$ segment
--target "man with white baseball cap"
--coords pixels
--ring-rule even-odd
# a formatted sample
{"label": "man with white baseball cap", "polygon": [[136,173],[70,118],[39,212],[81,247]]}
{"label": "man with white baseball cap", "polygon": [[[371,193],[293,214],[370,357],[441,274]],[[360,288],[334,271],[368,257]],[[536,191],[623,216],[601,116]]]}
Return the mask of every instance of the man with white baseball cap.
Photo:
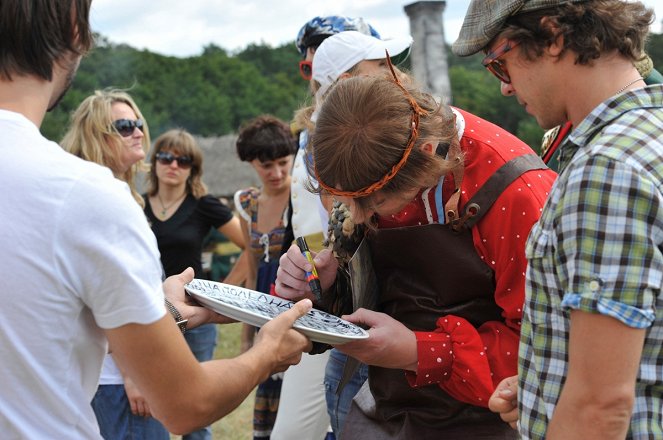
{"label": "man with white baseball cap", "polygon": [[334,35],[324,40],[316,51],[313,60],[313,79],[319,83],[320,87],[316,93],[316,100],[323,96],[334,82],[341,78],[352,76],[356,74],[370,74],[379,69],[386,69],[386,58],[388,53],[394,65],[398,65],[407,58],[413,41],[411,36],[383,40],[354,31],[345,31]]}

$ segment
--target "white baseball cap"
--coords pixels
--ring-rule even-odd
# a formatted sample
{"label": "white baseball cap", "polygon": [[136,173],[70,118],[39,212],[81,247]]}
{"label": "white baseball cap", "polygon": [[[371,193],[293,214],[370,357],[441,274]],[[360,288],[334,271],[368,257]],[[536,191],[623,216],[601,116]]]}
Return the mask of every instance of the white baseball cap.
{"label": "white baseball cap", "polygon": [[317,81],[321,86],[315,96],[322,96],[333,83],[344,73],[360,62],[366,60],[376,60],[386,58],[386,50],[393,61],[396,56],[400,62],[406,59],[413,41],[412,36],[383,40],[355,31],[343,31],[329,37],[324,40],[316,50],[312,62],[312,78]]}

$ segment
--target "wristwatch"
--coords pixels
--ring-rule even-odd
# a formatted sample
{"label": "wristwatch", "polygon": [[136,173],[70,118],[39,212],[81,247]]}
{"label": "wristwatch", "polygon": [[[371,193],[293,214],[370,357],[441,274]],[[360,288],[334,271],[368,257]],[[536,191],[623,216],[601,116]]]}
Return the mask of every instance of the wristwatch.
{"label": "wristwatch", "polygon": [[164,299],[166,307],[175,320],[182,334],[185,334],[188,320],[183,318],[175,306],[166,299]]}

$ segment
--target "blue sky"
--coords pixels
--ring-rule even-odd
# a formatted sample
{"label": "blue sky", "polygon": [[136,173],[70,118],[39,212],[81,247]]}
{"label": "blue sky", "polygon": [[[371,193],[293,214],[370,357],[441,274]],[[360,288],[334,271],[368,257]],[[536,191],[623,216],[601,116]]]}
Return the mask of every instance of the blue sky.
{"label": "blue sky", "polygon": [[[294,40],[300,27],[311,18],[318,15],[344,15],[364,18],[386,38],[409,34],[409,21],[402,7],[414,1],[393,0],[181,0],[93,0],[92,5],[92,28],[116,43],[127,43],[134,47],[168,55],[184,57],[201,54],[203,47],[211,43],[231,51],[242,49],[250,43],[265,43],[275,46]],[[444,18],[446,41],[453,42],[458,34],[469,0],[447,0]],[[663,16],[663,0],[644,0],[647,5],[656,9],[657,20],[652,30],[660,33]]]}

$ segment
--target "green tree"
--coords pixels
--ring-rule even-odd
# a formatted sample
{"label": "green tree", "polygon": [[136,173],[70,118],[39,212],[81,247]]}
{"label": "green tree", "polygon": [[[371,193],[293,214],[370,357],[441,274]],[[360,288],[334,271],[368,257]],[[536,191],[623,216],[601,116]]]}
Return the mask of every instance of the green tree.
{"label": "green tree", "polygon": [[470,69],[461,65],[456,65],[450,68],[450,79],[452,86],[453,104],[487,120],[496,124],[515,135],[518,133],[521,122],[529,117],[518,103],[515,97],[505,97],[501,94],[499,81],[486,71]]}
{"label": "green tree", "polygon": [[274,49],[266,45],[251,45],[236,55],[229,55],[227,51],[215,45],[208,45],[199,56],[180,58],[165,56],[144,50],[140,51],[123,44],[114,44],[98,34],[96,47],[82,62],[71,90],[65,97],[60,106],[45,118],[41,129],[45,136],[56,141],[60,140],[69,122],[69,116],[82,100],[98,89],[113,87],[127,90],[136,101],[155,136],[170,128],[182,127],[196,134],[206,136],[227,134],[236,130],[242,122],[264,113],[270,113],[288,121],[307,95],[307,84],[298,74],[298,54],[293,44],[284,45]]}
{"label": "green tree", "polygon": [[649,55],[652,59],[655,67],[659,72],[663,72],[663,34],[651,33],[648,41],[646,46],[646,50]]}
{"label": "green tree", "polygon": [[[269,113],[288,121],[297,109],[308,100],[308,84],[298,74],[299,54],[292,42],[274,48],[264,43],[250,45],[234,54],[214,44],[207,45],[199,56],[183,58],[165,56],[145,50],[138,50],[126,44],[114,44],[101,35],[96,35],[96,47],[83,59],[70,91],[63,99],[60,106],[46,116],[41,128],[43,135],[58,142],[69,124],[69,116],[82,100],[96,90],[111,87],[125,89],[133,96],[143,113],[154,137],[168,129],[179,126],[199,135],[223,135],[235,131],[245,121],[264,113]],[[448,59],[454,104],[502,127],[519,137],[538,150],[542,133],[531,116],[526,114],[515,98],[506,98],[501,95],[499,83],[481,64],[482,54],[460,59],[449,52]],[[659,70],[663,67],[663,34],[652,34],[646,48]]]}

